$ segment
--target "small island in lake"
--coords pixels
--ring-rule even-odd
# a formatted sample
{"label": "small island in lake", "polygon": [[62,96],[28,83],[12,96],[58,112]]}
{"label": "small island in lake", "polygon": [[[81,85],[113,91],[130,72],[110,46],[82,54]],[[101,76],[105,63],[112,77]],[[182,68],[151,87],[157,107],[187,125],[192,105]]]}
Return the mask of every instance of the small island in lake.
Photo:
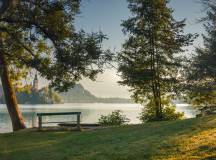
{"label": "small island in lake", "polygon": [[[72,103],[126,103],[135,103],[130,99],[114,97],[110,98],[105,98],[97,97],[87,90],[80,84],[76,84],[73,88],[68,90],[67,92],[59,93],[48,87],[44,87],[40,89],[39,90],[37,74],[35,76],[31,86],[27,86],[28,89],[20,91],[17,91],[16,94],[19,104],[51,104]],[[1,104],[5,104],[4,95],[0,94],[0,102]],[[0,93],[4,93],[1,84],[0,86]]]}

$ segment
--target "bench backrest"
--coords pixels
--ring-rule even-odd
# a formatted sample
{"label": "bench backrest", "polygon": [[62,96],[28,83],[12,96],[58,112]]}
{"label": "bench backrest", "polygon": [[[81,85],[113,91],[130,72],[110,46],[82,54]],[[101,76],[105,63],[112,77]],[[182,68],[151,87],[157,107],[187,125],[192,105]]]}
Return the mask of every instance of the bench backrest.
{"label": "bench backrest", "polygon": [[54,113],[37,113],[37,116],[50,116],[63,115],[81,115],[81,112],[56,112]]}

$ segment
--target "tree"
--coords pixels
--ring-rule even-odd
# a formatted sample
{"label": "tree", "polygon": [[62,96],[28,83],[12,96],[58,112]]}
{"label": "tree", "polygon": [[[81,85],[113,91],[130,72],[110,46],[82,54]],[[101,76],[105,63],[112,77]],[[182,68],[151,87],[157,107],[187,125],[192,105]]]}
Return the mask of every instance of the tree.
{"label": "tree", "polygon": [[9,7],[4,14],[0,14],[0,73],[7,107],[12,121],[13,129],[18,130],[26,127],[19,109],[11,80],[11,69],[16,68],[20,70],[28,68],[37,70],[40,74],[43,77],[50,81],[50,86],[57,90],[62,91],[66,90],[74,85],[77,80],[78,82],[81,78],[86,77],[93,80],[97,74],[103,71],[103,66],[107,60],[111,60],[110,52],[101,50],[101,44],[104,39],[106,39],[106,36],[100,32],[87,34],[82,30],[77,32],[74,26],[75,17],[79,12],[80,0],[54,0],[50,1],[44,0],[20,0],[14,5],[9,5]]}
{"label": "tree", "polygon": [[163,120],[163,108],[162,99],[169,95],[170,97],[177,90],[181,81],[181,77],[179,71],[182,65],[182,57],[181,55],[184,51],[183,47],[190,45],[193,41],[196,35],[182,33],[185,25],[185,20],[179,21],[175,21],[172,15],[173,10],[167,7],[169,1],[165,0],[128,0],[129,4],[129,8],[133,16],[122,23],[124,33],[129,37],[123,46],[123,50],[119,55],[119,59],[120,63],[119,67],[119,71],[123,80],[119,84],[130,86],[133,93],[133,97],[137,102],[144,103],[152,103],[151,107],[153,107],[156,114],[155,120]]}
{"label": "tree", "polygon": [[216,2],[212,0],[206,0],[202,1],[206,10],[207,16],[201,19],[202,22],[205,22],[204,27],[206,31],[206,33],[203,37],[204,43],[204,47],[200,47],[196,48],[196,52],[191,59],[190,62],[186,75],[187,79],[187,85],[186,100],[190,103],[199,108],[216,106],[216,72],[215,68],[216,64]]}

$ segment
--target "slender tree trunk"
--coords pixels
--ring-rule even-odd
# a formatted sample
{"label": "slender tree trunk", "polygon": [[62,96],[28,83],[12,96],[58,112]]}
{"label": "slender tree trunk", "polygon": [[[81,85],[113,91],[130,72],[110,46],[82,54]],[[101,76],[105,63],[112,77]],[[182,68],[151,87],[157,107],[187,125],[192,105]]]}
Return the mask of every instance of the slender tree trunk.
{"label": "slender tree trunk", "polygon": [[26,128],[25,123],[24,125],[24,120],[20,111],[19,108],[17,101],[16,96],[14,89],[10,80],[7,63],[6,62],[4,55],[1,52],[0,54],[0,75],[3,88],[4,94],[5,99],[7,108],[12,122],[13,130],[14,131],[15,131]]}
{"label": "slender tree trunk", "polygon": [[162,108],[161,99],[160,89],[158,87],[157,92],[157,117],[160,122],[163,118]]}
{"label": "slender tree trunk", "polygon": [[155,108],[156,118],[159,122],[160,121],[163,119],[162,110],[161,97],[160,90],[159,77],[158,54],[156,42],[156,37],[154,29],[153,28],[150,34],[150,44],[151,62],[151,70],[153,74],[152,79],[152,90],[154,98]]}
{"label": "slender tree trunk", "polygon": [[158,93],[157,89],[154,94],[154,100],[156,109],[155,107],[156,117],[156,119],[159,121],[163,120],[162,119],[162,114],[161,107],[160,98],[158,94]]}

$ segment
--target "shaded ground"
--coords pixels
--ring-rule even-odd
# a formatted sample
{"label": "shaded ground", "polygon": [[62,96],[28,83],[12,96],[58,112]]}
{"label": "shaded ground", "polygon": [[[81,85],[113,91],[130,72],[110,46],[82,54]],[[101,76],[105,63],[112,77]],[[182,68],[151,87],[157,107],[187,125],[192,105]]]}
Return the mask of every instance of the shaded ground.
{"label": "shaded ground", "polygon": [[191,119],[180,121],[147,123],[149,124],[107,128],[98,130],[82,132],[31,132],[27,131],[8,134],[0,134],[0,160],[216,160],[216,116],[212,116],[210,117]]}

